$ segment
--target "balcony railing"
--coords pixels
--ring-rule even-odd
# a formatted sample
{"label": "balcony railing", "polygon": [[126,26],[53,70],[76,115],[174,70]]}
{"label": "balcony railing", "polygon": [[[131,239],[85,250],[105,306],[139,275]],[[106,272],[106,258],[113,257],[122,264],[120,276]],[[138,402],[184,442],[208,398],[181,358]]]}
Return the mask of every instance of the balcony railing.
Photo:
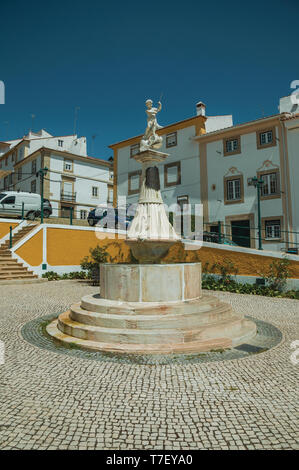
{"label": "balcony railing", "polygon": [[61,192],[61,201],[70,202],[75,202],[76,200],[76,193],[65,192]]}

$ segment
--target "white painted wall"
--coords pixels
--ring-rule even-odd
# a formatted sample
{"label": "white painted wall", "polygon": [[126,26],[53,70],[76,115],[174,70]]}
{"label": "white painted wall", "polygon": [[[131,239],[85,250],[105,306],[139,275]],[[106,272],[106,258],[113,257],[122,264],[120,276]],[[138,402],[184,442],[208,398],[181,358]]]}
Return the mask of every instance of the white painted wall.
{"label": "white painted wall", "polygon": [[[181,184],[176,186],[164,187],[164,164],[159,164],[161,192],[164,202],[168,205],[177,203],[177,196],[188,195],[190,203],[199,202],[199,184],[200,178],[199,155],[198,144],[192,139],[195,135],[195,126],[191,126],[177,131],[177,146],[166,148],[166,139],[163,135],[163,144],[159,151],[168,153],[169,157],[166,159],[165,164],[181,161]],[[138,202],[138,195],[134,195],[128,196],[128,173],[141,169],[141,165],[132,158],[130,158],[130,146],[122,147],[118,152],[118,197],[126,196],[129,203]]]}

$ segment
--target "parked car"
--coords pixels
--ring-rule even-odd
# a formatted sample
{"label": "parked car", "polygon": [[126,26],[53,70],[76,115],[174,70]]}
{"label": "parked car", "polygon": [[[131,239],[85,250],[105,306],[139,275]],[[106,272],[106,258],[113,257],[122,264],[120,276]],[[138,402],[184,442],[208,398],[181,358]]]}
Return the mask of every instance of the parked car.
{"label": "parked car", "polygon": [[[49,200],[44,198],[43,200],[44,206],[44,217],[47,218],[51,216],[53,211],[52,208],[52,206]],[[40,217],[41,213],[41,210],[40,210],[35,213],[36,217]]]}
{"label": "parked car", "polygon": [[30,220],[34,220],[36,215],[36,211],[40,211],[41,201],[41,197],[39,194],[24,192],[8,191],[4,191],[0,193],[0,217],[22,217],[22,207],[24,207],[24,216]]}
{"label": "parked car", "polygon": [[105,207],[98,207],[91,210],[88,215],[87,219],[90,226],[93,226],[105,219],[103,222],[103,228],[117,228],[122,230],[126,230],[133,219],[134,215],[130,216],[126,215],[124,217],[123,211],[119,211],[118,209],[109,208]]}

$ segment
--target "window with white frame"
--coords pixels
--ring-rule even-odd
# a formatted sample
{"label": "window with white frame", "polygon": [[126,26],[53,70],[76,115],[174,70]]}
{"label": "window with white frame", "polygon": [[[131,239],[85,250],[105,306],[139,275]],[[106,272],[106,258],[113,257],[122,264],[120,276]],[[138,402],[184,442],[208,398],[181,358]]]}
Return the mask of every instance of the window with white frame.
{"label": "window with white frame", "polygon": [[241,179],[239,178],[235,178],[237,179],[231,179],[226,181],[227,188],[227,200],[229,201],[236,200],[240,200],[241,198]]}
{"label": "window with white frame", "polygon": [[32,193],[36,193],[36,180],[32,180],[34,181],[31,181],[31,191]]}
{"label": "window with white frame", "polygon": [[230,140],[226,140],[226,152],[229,153],[235,152],[235,151],[239,149],[239,140],[237,139],[228,139]]}
{"label": "window with white frame", "polygon": [[93,186],[92,189],[92,197],[98,197],[98,187]]}
{"label": "window with white frame", "polygon": [[23,158],[24,154],[24,149],[22,148],[20,148],[18,153],[19,157],[19,161],[20,160]]}
{"label": "window with white frame", "polygon": [[263,186],[262,184],[261,192],[262,196],[268,196],[278,194],[278,172],[274,172],[272,173],[263,174],[261,177],[263,181]]}
{"label": "window with white frame", "polygon": [[265,238],[268,239],[280,239],[281,237],[281,220],[279,219],[275,220],[266,220],[265,223]]}
{"label": "window with white frame", "polygon": [[36,172],[36,160],[33,160],[31,163],[31,170],[32,174],[35,174]]}
{"label": "window with white frame", "polygon": [[139,143],[137,144],[131,145],[130,148],[130,156],[132,159],[132,157],[140,152],[140,145]]}
{"label": "window with white frame", "polygon": [[262,132],[259,134],[260,146],[269,144],[273,142],[273,131],[271,130],[267,130],[269,131]]}
{"label": "window with white frame", "polygon": [[166,146],[167,148],[172,147],[177,145],[177,132],[173,132],[166,135]]}
{"label": "window with white frame", "polygon": [[65,159],[64,162],[64,170],[67,171],[72,171],[73,165],[73,164],[72,160]]}
{"label": "window with white frame", "polygon": [[80,210],[80,219],[83,220],[87,219],[87,211],[85,210]]}
{"label": "window with white frame", "polygon": [[63,140],[58,140],[58,145],[59,147],[63,147]]}

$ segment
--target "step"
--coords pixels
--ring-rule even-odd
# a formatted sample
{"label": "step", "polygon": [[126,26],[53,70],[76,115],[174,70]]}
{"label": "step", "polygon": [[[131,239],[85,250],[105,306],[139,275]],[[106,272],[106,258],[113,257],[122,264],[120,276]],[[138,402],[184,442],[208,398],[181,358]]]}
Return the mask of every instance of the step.
{"label": "step", "polygon": [[70,319],[76,322],[88,325],[98,326],[108,328],[135,329],[152,329],[154,324],[156,329],[165,329],[174,328],[191,329],[197,326],[202,326],[229,319],[233,316],[232,308],[229,304],[221,303],[218,307],[208,311],[200,311],[200,300],[193,310],[195,311],[187,312],[183,303],[181,304],[181,308],[172,313],[167,315],[161,314],[157,310],[157,314],[144,315],[140,314],[125,314],[105,312],[93,312],[82,309],[79,303],[71,306],[70,311]]}
{"label": "step", "polygon": [[227,338],[217,338],[212,340],[202,341],[197,341],[185,343],[168,344],[142,344],[116,343],[100,342],[72,337],[61,332],[57,326],[59,320],[53,320],[46,328],[49,335],[62,342],[80,347],[87,350],[96,351],[101,351],[114,353],[135,354],[179,354],[177,353],[188,354],[197,353],[217,349],[224,349],[232,347],[232,341]]}
{"label": "step", "polygon": [[[184,306],[186,313],[197,311],[198,313],[198,299],[188,301],[176,302],[126,302],[101,298],[98,294],[92,295],[83,296],[81,300],[81,306],[84,310],[101,313],[122,314],[140,314],[147,315],[156,314],[159,309],[159,313],[164,315],[173,314],[176,309],[180,310],[182,305]],[[203,295],[200,299],[200,311],[205,312],[222,304],[217,298],[207,295]]]}
{"label": "step", "polygon": [[20,273],[27,273],[31,271],[26,270],[28,269],[24,267],[20,267],[16,266],[17,267],[1,267],[0,270],[0,274],[4,274],[11,273],[9,274]]}
{"label": "step", "polygon": [[8,275],[4,276],[0,275],[0,280],[4,280],[19,279],[36,279],[37,277],[36,275],[28,274],[22,274],[20,275]]}
{"label": "step", "polygon": [[114,343],[153,344],[157,343],[161,344],[184,343],[195,341],[199,341],[225,337],[229,339],[240,334],[242,327],[243,318],[236,315],[227,320],[203,326],[195,327],[191,329],[173,327],[165,329],[151,329],[147,330],[118,328],[108,328],[84,324],[76,322],[70,319],[70,311],[68,311],[58,316],[58,329],[64,334],[81,339],[102,342]]}

